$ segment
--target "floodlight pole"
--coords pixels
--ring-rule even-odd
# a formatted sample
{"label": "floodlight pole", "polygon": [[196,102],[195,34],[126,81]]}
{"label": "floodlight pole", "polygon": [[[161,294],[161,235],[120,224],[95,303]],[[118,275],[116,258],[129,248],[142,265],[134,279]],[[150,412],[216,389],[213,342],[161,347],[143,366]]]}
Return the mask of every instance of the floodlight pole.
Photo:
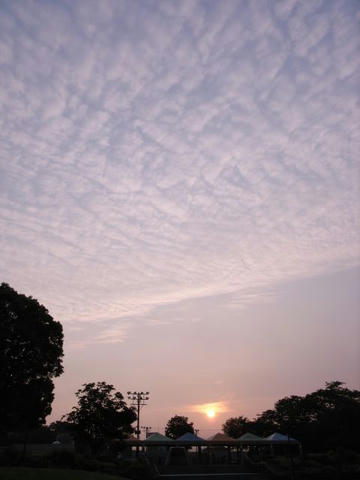
{"label": "floodlight pole", "polygon": [[140,410],[142,406],[146,405],[145,401],[149,400],[149,392],[136,392],[138,391],[130,392],[131,391],[127,392],[128,398],[131,402],[131,406],[135,406],[137,413],[137,427],[135,432],[138,440],[139,438],[140,440]]}
{"label": "floodlight pole", "polygon": [[141,429],[144,430],[145,434],[145,439],[147,439],[150,431],[151,431],[151,427],[149,426],[141,426]]}

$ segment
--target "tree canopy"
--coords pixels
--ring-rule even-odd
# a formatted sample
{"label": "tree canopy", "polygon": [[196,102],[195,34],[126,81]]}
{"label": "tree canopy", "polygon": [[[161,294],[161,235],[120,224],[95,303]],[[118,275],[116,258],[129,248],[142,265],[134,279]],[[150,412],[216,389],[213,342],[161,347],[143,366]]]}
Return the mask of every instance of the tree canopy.
{"label": "tree canopy", "polygon": [[73,430],[79,439],[88,444],[91,449],[92,453],[96,453],[113,439],[123,439],[134,431],[131,425],[137,418],[136,414],[133,408],[129,408],[126,404],[121,393],[116,391],[113,385],[103,382],[84,384],[82,389],[79,389],[76,393],[78,400],[78,405],[74,407],[71,412],[62,418],[71,425]]}
{"label": "tree canopy", "polygon": [[6,283],[1,283],[0,288],[0,407],[1,428],[7,431],[34,428],[44,424],[46,416],[51,413],[51,406],[54,396],[53,392],[54,386],[52,379],[60,375],[63,371],[62,361],[63,353],[63,332],[61,324],[53,319],[46,308],[35,299],[18,293]]}
{"label": "tree canopy", "polygon": [[[275,403],[274,408],[265,411],[246,424],[246,430],[264,437],[277,431],[291,436],[302,442],[304,448],[310,451],[326,451],[340,446],[358,450],[358,433],[360,425],[360,391],[346,388],[344,382],[334,381],[326,383],[325,387],[303,396],[294,395],[280,399]],[[224,425],[234,424],[230,418]]]}
{"label": "tree canopy", "polygon": [[176,415],[169,419],[165,428],[165,434],[167,437],[175,439],[181,436],[187,432],[194,433],[193,422],[188,422],[188,417]]}
{"label": "tree canopy", "polygon": [[230,418],[223,424],[222,429],[224,433],[230,437],[235,439],[240,437],[243,433],[246,433],[246,429],[248,425],[251,425],[251,423],[247,418],[243,416],[238,416],[240,417],[236,417]]}

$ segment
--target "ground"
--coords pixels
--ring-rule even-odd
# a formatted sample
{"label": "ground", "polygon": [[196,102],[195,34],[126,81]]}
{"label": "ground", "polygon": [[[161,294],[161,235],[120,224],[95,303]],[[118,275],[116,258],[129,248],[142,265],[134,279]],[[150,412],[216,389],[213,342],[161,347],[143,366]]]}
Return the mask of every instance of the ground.
{"label": "ground", "polygon": [[158,480],[266,480],[267,477],[262,476],[261,474],[251,473],[240,473],[238,474],[234,473],[226,474],[217,473],[213,474],[208,474],[200,475],[202,474],[170,475],[161,475]]}
{"label": "ground", "polygon": [[116,480],[129,480],[124,477],[115,476],[101,473],[77,470],[63,469],[50,469],[46,468],[42,469],[36,468],[14,467],[6,467],[4,468],[0,468],[0,480]]}
{"label": "ground", "polygon": [[258,473],[244,466],[238,465],[192,465],[185,468],[172,466],[165,469],[160,476],[158,480],[266,480],[267,476],[261,473]]}

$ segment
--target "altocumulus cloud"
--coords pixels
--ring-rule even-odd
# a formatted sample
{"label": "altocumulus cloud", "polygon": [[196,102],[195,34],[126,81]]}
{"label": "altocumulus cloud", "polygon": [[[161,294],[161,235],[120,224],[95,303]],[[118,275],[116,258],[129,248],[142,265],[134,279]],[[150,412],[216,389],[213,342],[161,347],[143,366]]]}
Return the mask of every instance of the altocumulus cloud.
{"label": "altocumulus cloud", "polygon": [[1,124],[1,188],[0,203],[2,278],[45,302],[57,317],[78,329],[76,321],[97,322],[97,338],[104,343],[123,339],[131,322],[147,314],[153,307],[190,298],[212,296],[358,264],[357,206],[359,193],[356,164],[359,153],[358,91],[359,67],[358,3],[354,1],[256,1],[251,2],[83,1],[1,2],[0,26]]}

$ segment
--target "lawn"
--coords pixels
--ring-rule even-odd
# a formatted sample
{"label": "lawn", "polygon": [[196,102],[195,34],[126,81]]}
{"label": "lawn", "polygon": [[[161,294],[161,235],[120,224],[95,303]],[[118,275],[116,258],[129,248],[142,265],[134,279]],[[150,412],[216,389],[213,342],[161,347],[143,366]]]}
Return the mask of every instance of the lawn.
{"label": "lawn", "polygon": [[2,467],[0,470],[0,480],[128,480],[124,477],[115,476],[96,472],[91,472],[79,470],[63,469],[39,468],[11,467]]}

